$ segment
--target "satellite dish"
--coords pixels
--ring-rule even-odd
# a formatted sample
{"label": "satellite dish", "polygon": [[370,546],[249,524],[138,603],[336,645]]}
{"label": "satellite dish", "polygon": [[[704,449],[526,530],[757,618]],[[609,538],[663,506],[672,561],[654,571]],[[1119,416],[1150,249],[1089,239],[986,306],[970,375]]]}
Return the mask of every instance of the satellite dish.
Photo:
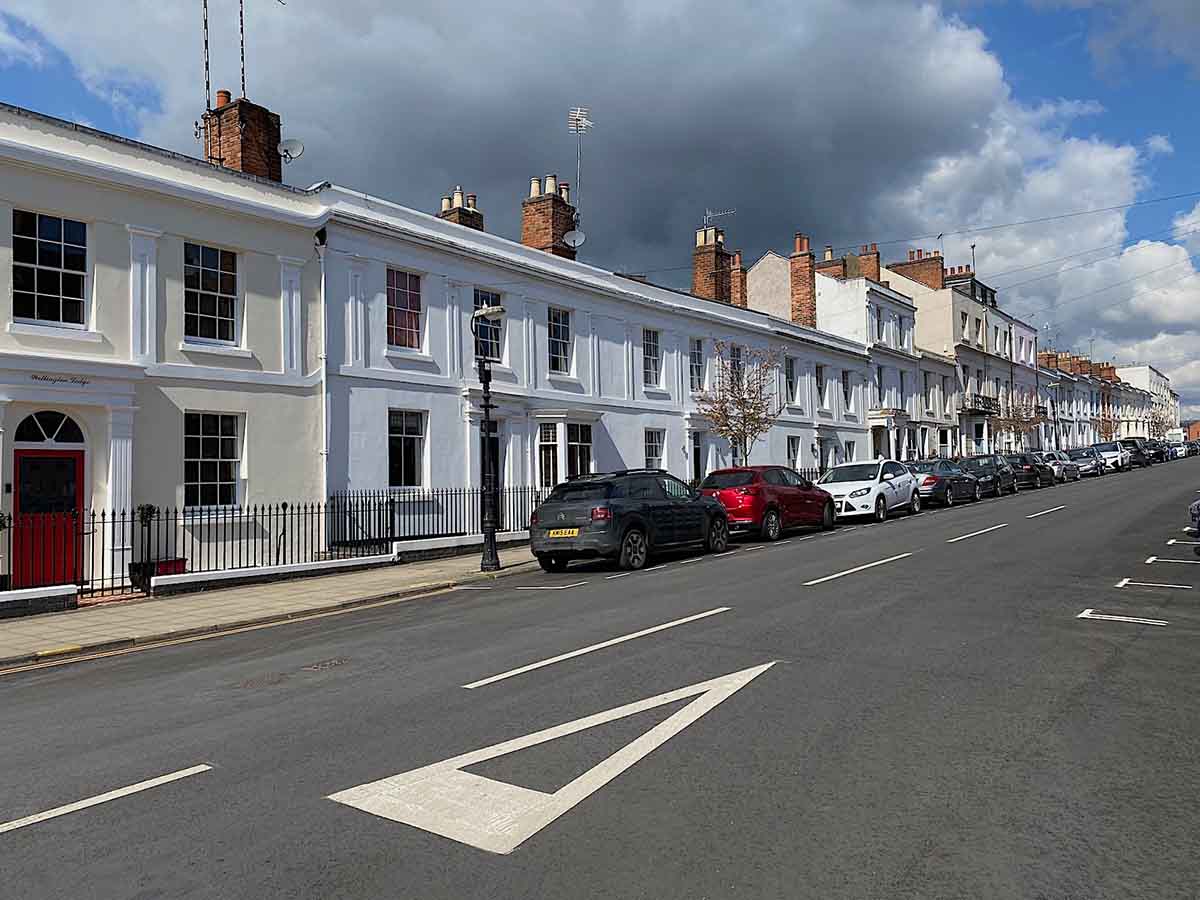
{"label": "satellite dish", "polygon": [[576,249],[584,244],[586,237],[585,233],[579,230],[571,230],[564,235],[562,239],[565,244],[573,249]]}
{"label": "satellite dish", "polygon": [[287,139],[278,144],[277,150],[279,154],[285,162],[290,162],[300,157],[303,153],[305,148],[303,142],[297,139]]}

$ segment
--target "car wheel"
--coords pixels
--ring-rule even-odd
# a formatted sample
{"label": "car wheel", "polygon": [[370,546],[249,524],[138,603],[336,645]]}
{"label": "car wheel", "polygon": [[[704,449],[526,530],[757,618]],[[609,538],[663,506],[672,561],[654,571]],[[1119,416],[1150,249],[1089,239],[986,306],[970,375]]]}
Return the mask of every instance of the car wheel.
{"label": "car wheel", "polygon": [[953,490],[952,486],[948,484],[945,491],[944,505],[947,507],[952,507],[954,502]]}
{"label": "car wheel", "polygon": [[1035,489],[1040,489],[1043,485],[1042,480],[1040,474],[1035,474],[1035,478],[1034,485]]}
{"label": "car wheel", "polygon": [[878,497],[875,505],[874,516],[874,521],[881,523],[886,521],[888,513],[887,505],[883,497]]}
{"label": "car wheel", "polygon": [[910,514],[915,515],[921,512],[921,503],[919,493],[914,490],[910,499],[909,510]]}
{"label": "car wheel", "polygon": [[1020,490],[1020,484],[1014,476],[1011,493],[1014,495],[1018,494]]}
{"label": "car wheel", "polygon": [[544,571],[552,573],[564,571],[569,561],[565,558],[560,556],[547,554],[541,554],[537,558],[539,564]]}
{"label": "car wheel", "polygon": [[982,498],[982,490],[977,482],[974,487],[973,500],[978,503]]}
{"label": "car wheel", "polygon": [[729,538],[729,533],[727,521],[723,516],[717,515],[710,521],[705,541],[705,548],[708,552],[717,553],[722,553],[728,548]]}
{"label": "car wheel", "polygon": [[649,548],[645,532],[636,527],[630,529],[626,534],[622,542],[619,560],[620,568],[628,570],[639,570],[645,567],[649,554]]}
{"label": "car wheel", "polygon": [[775,541],[780,537],[781,531],[781,521],[778,511],[770,509],[764,513],[761,529],[761,538],[767,541]]}
{"label": "car wheel", "polygon": [[835,515],[834,508],[832,503],[826,503],[824,507],[821,526],[822,530],[828,531],[833,529],[835,525]]}

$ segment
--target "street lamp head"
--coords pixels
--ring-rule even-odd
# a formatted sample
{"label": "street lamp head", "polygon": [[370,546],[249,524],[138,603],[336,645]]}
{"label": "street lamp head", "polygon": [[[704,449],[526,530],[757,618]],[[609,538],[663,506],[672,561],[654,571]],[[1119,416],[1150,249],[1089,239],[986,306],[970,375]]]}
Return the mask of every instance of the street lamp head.
{"label": "street lamp head", "polygon": [[505,307],[501,305],[495,305],[480,308],[472,313],[472,321],[487,320],[494,320],[503,318],[506,313]]}

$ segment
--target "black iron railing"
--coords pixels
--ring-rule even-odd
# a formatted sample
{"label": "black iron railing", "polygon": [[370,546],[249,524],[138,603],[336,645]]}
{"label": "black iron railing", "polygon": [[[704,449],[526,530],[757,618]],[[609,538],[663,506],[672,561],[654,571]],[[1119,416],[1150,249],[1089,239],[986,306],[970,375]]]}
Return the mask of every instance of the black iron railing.
{"label": "black iron railing", "polygon": [[[153,576],[221,571],[302,564],[391,554],[393,543],[428,538],[481,534],[481,493],[479,489],[439,489],[342,493],[325,502],[279,503],[217,508],[169,509],[144,504],[131,511],[92,510],[0,516],[0,590],[75,584],[84,595],[136,593],[147,589]],[[519,487],[500,490],[501,532],[526,530],[530,515],[550,489]]]}

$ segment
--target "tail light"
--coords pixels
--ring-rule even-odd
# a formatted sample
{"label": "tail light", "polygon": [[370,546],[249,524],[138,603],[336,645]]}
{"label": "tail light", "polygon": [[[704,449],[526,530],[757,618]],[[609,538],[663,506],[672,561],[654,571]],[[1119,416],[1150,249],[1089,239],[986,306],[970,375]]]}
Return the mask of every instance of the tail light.
{"label": "tail light", "polygon": [[612,516],[610,508],[600,506],[592,508],[590,516],[592,521],[610,521]]}
{"label": "tail light", "polygon": [[751,486],[740,487],[735,490],[737,494],[745,496],[754,496],[759,493],[759,489],[758,485],[749,485]]}
{"label": "tail light", "polygon": [[1024,471],[1031,471],[1033,470],[1033,466],[1029,465],[1024,465],[1023,468]]}
{"label": "tail light", "polygon": [[530,526],[533,527],[538,524],[538,515],[536,510],[531,513],[530,520]]}
{"label": "tail light", "polygon": [[926,487],[930,487],[936,485],[939,480],[936,476],[930,475],[926,475],[921,484]]}

